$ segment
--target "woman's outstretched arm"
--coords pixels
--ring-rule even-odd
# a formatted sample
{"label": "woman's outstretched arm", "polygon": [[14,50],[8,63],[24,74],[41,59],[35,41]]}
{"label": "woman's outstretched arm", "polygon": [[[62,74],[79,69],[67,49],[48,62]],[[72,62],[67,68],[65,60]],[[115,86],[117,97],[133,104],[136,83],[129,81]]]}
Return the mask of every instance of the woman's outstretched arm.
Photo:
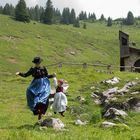
{"label": "woman's outstretched arm", "polygon": [[18,75],[22,77],[27,77],[31,75],[32,75],[33,71],[33,68],[31,68],[25,73],[17,72],[16,75]]}

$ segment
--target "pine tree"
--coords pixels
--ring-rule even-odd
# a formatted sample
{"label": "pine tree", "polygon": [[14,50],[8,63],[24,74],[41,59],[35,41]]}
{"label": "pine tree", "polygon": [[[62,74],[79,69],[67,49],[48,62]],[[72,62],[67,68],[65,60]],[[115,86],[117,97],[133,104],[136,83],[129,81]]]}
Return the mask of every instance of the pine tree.
{"label": "pine tree", "polygon": [[15,15],[15,9],[13,5],[11,3],[9,6],[8,2],[4,7],[5,8],[0,9],[2,10],[2,14],[13,16]]}
{"label": "pine tree", "polygon": [[70,24],[73,24],[75,22],[76,18],[75,10],[73,9],[72,8],[70,15]]}
{"label": "pine tree", "polygon": [[79,15],[79,20],[87,20],[88,18],[87,17],[87,13],[83,11],[81,11]]}
{"label": "pine tree", "polygon": [[132,12],[130,10],[127,15],[126,22],[127,25],[133,25],[135,22],[135,20]]}
{"label": "pine tree", "polygon": [[40,16],[40,22],[44,23],[42,22],[44,22],[44,17],[45,9],[42,7],[41,6],[39,10]]}
{"label": "pine tree", "polygon": [[29,15],[31,20],[35,20],[35,8],[33,7],[29,8],[27,8]]}
{"label": "pine tree", "polygon": [[91,19],[91,13],[88,14],[88,19]]}
{"label": "pine tree", "polygon": [[109,17],[107,21],[107,25],[108,27],[112,26],[112,19]]}
{"label": "pine tree", "polygon": [[85,22],[83,25],[83,29],[87,29],[87,26]]}
{"label": "pine tree", "polygon": [[18,4],[16,5],[15,14],[15,19],[19,21],[27,22],[31,22],[30,21],[29,15],[27,10],[25,1],[23,0],[19,0]]}
{"label": "pine tree", "polygon": [[81,11],[79,15],[79,20],[84,20],[84,11]]}
{"label": "pine tree", "polygon": [[55,9],[54,7],[53,11],[54,15],[53,18],[53,22],[56,23],[60,23],[61,19],[61,13],[59,9]]}
{"label": "pine tree", "polygon": [[3,8],[4,7],[0,6],[0,14],[4,13],[3,12]]}
{"label": "pine tree", "polygon": [[10,5],[7,3],[6,3],[3,9],[3,14],[8,15],[10,15]]}
{"label": "pine tree", "polygon": [[95,13],[91,14],[92,13],[89,13],[88,18],[90,20],[92,20],[92,22],[96,21],[96,17]]}
{"label": "pine tree", "polygon": [[92,15],[92,19],[95,21],[96,20],[96,16],[94,12]]}
{"label": "pine tree", "polygon": [[61,23],[69,25],[67,24],[70,24],[70,12],[69,8],[64,8],[62,14],[62,16]]}
{"label": "pine tree", "polygon": [[87,14],[88,13],[84,12],[84,20],[87,20]]}
{"label": "pine tree", "polygon": [[103,14],[102,14],[99,20],[101,21],[105,21],[106,20]]}
{"label": "pine tree", "polygon": [[77,18],[74,23],[73,26],[73,27],[80,28],[80,23],[78,18]]}
{"label": "pine tree", "polygon": [[15,16],[15,8],[11,3],[9,7],[10,11],[10,16]]}
{"label": "pine tree", "polygon": [[44,23],[47,24],[52,24],[53,22],[53,6],[51,0],[48,0],[46,4],[46,8],[44,14]]}
{"label": "pine tree", "polygon": [[36,21],[40,21],[40,19],[39,6],[37,4],[34,9],[35,16],[34,20]]}

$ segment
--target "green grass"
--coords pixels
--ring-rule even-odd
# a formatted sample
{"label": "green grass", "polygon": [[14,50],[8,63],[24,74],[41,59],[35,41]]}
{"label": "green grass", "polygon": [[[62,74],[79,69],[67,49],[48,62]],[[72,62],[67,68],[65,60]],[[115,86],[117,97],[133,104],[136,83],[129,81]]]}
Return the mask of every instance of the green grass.
{"label": "green grass", "polygon": [[[33,127],[37,120],[37,117],[33,116],[26,105],[26,97],[25,95],[26,89],[31,81],[31,77],[26,79],[14,76],[16,71],[25,71],[32,66],[31,60],[34,56],[39,55],[43,57],[44,61],[44,65],[62,61],[77,62],[82,62],[94,63],[98,61],[109,64],[119,65],[119,53],[118,32],[120,27],[116,25],[110,28],[106,27],[104,24],[96,23],[92,24],[87,22],[87,30],[74,28],[72,26],[56,25],[49,26],[38,23],[34,24],[33,23],[27,24],[19,22],[16,22],[7,16],[0,15],[0,82],[0,139],[3,140],[52,140],[56,139],[67,140],[130,140],[136,140],[140,139],[140,116],[138,113],[130,112],[124,123],[128,125],[129,129],[122,126],[119,126],[114,128],[104,129],[100,127],[101,122],[105,120],[101,118],[101,108],[94,103],[90,96],[90,94],[94,91],[89,88],[95,85],[95,89],[99,87],[101,91],[109,88],[113,86],[99,85],[100,81],[116,76],[120,77],[122,79],[120,83],[115,86],[122,87],[128,81],[136,78],[136,77],[140,78],[140,75],[135,73],[129,73],[125,72],[123,73],[114,71],[114,74],[98,73],[95,70],[99,68],[92,67],[85,69],[81,67],[75,67],[65,66],[60,69],[56,67],[48,67],[49,73],[57,72],[57,78],[63,78],[67,80],[70,85],[68,98],[69,106],[75,108],[75,113],[71,114],[70,110],[67,111],[64,118],[58,115],[53,115],[53,117],[58,117],[66,124],[66,131],[57,131],[50,128],[41,131],[38,127]],[[122,29],[131,34],[130,38],[139,44],[140,44],[140,40],[139,38],[140,34],[138,26],[126,27],[126,26]],[[85,126],[75,126],[74,121],[78,118],[84,120],[88,120],[89,124]],[[80,104],[75,98],[79,95],[85,97],[87,101],[83,104]],[[76,55],[74,56],[70,54],[71,51],[75,51]],[[137,85],[132,91],[139,90]],[[48,112],[52,112],[49,107]],[[13,36],[10,40],[9,36]],[[127,95],[124,100],[128,98]]]}
{"label": "green grass", "polygon": [[[72,115],[69,109],[65,114],[65,119],[58,115],[53,115],[53,117],[59,118],[65,123],[66,127],[64,132],[54,130],[50,128],[41,131],[38,127],[33,127],[37,120],[37,117],[34,117],[31,112],[27,109],[26,104],[26,100],[25,93],[26,89],[30,82],[30,78],[25,79],[12,76],[6,78],[2,80],[1,85],[1,93],[0,100],[1,98],[0,106],[1,110],[0,119],[0,135],[4,140],[8,139],[15,140],[21,139],[34,140],[39,140],[37,139],[43,140],[48,139],[52,140],[57,138],[58,139],[71,140],[75,139],[82,140],[86,139],[88,140],[92,139],[111,140],[118,140],[127,139],[125,140],[134,139],[138,139],[140,134],[139,130],[140,128],[139,123],[140,115],[130,111],[129,116],[125,121],[129,128],[121,127],[123,126],[114,128],[104,129],[100,127],[101,122],[104,121],[101,117],[101,108],[94,103],[90,96],[90,95],[93,90],[90,89],[91,86],[96,86],[98,82],[104,79],[110,78],[114,76],[118,76],[122,79],[122,83],[125,83],[126,80],[133,80],[136,76],[140,78],[139,74],[122,73],[118,72],[113,74],[98,73],[94,70],[90,68],[86,70],[74,68],[67,68],[63,67],[61,71],[57,69],[53,68],[49,69],[51,73],[53,71],[57,72],[58,78],[65,78],[70,84],[68,100],[70,106],[75,108],[75,113]],[[82,120],[88,120],[89,124],[86,126],[78,126],[74,125],[74,121],[78,118]],[[75,98],[80,95],[86,98],[87,102],[81,105]],[[49,108],[48,112],[53,112]],[[120,84],[119,86],[121,87],[124,86]]]}

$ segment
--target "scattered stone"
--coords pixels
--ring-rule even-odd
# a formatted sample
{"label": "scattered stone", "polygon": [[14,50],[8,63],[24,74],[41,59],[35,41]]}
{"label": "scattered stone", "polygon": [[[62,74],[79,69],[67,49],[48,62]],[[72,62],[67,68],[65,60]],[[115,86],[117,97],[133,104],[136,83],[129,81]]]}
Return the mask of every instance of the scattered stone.
{"label": "scattered stone", "polygon": [[96,88],[93,86],[89,88],[91,89],[91,90]]}
{"label": "scattered stone", "polygon": [[136,82],[132,81],[133,82],[129,82],[126,84],[125,85],[122,89],[118,90],[118,93],[122,93],[120,94],[125,93],[129,92],[129,89],[137,84]]}
{"label": "scattered stone", "polygon": [[41,36],[39,35],[35,36],[39,39],[41,39]]}
{"label": "scattered stone", "polygon": [[72,51],[73,52],[70,52],[71,55],[75,55],[76,53]]}
{"label": "scattered stone", "polygon": [[78,118],[75,122],[75,125],[86,125],[87,123],[88,122],[83,122],[79,119]]}
{"label": "scattered stone", "polygon": [[131,106],[129,107],[133,107],[140,102],[140,99],[133,97],[131,98],[126,102]]}
{"label": "scattered stone", "polygon": [[131,95],[135,95],[140,93],[139,91],[134,92],[130,93]]}
{"label": "scattered stone", "polygon": [[103,95],[109,98],[114,97],[114,96],[117,92],[118,91],[118,87],[114,87],[116,88],[107,89],[109,90],[103,92]]}
{"label": "scattered stone", "polygon": [[65,125],[63,123],[60,119],[52,118],[47,118],[49,119],[45,119],[43,122],[42,121],[40,125],[44,127],[44,126],[49,127],[51,127],[57,130],[63,129]]}
{"label": "scattered stone", "polygon": [[137,112],[140,112],[140,99],[136,98],[130,98],[127,102],[127,104],[131,107],[129,108]]}
{"label": "scattered stone", "polygon": [[93,94],[92,92],[91,97],[95,98],[99,98],[99,95],[98,95],[94,93]]}
{"label": "scattered stone", "polygon": [[107,128],[112,127],[117,125],[115,123],[104,121],[106,122],[104,122],[100,125],[105,128]]}
{"label": "scattered stone", "polygon": [[47,115],[47,117],[52,117],[54,115],[50,112],[48,112]]}
{"label": "scattered stone", "polygon": [[105,128],[116,127],[123,128],[123,130],[126,129],[127,130],[131,130],[130,127],[123,123],[119,124],[114,123],[105,121],[105,123],[104,121],[101,125],[101,127]]}
{"label": "scattered stone", "polygon": [[104,117],[109,119],[113,119],[119,116],[123,118],[125,118],[127,115],[127,113],[122,110],[119,110],[115,108],[109,108],[105,114],[104,113]]}
{"label": "scattered stone", "polygon": [[140,114],[140,102],[136,104],[133,108],[135,112],[139,112]]}
{"label": "scattered stone", "polygon": [[116,97],[112,97],[114,98],[110,98],[109,101],[117,101],[119,99]]}
{"label": "scattered stone", "polygon": [[120,78],[118,77],[114,77],[111,79],[102,81],[101,83],[114,85],[115,84],[119,83],[120,82]]}
{"label": "scattered stone", "polygon": [[47,130],[49,128],[42,126],[44,127],[39,127],[39,130],[44,131],[42,130]]}
{"label": "scattered stone", "polygon": [[103,103],[98,99],[96,99],[94,100],[95,104],[100,105]]}
{"label": "scattered stone", "polygon": [[84,97],[79,96],[75,98],[81,103],[85,102],[86,101]]}

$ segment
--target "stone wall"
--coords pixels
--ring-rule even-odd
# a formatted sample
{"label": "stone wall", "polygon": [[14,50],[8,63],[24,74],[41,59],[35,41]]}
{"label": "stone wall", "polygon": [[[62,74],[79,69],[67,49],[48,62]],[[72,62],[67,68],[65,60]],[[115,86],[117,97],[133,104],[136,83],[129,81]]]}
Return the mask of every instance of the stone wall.
{"label": "stone wall", "polygon": [[[138,53],[134,53],[134,52],[130,54],[130,56],[131,57],[125,58],[124,62],[125,60],[125,66],[134,66],[135,62],[139,59],[140,59],[140,55]],[[132,69],[130,68],[125,68],[125,71],[132,71]]]}

